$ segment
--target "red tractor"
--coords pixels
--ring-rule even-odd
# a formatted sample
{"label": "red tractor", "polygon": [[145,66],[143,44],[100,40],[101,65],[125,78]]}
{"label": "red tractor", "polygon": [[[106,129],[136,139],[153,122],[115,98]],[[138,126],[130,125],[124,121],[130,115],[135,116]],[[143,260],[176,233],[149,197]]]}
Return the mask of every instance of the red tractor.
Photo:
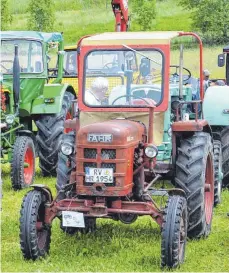
{"label": "red tractor", "polygon": [[[200,77],[202,82],[202,44],[200,38],[193,33],[175,32],[152,32],[142,33],[118,32],[116,33],[106,33],[83,38],[78,42],[79,88],[78,106],[79,110],[79,119],[67,121],[65,126],[74,130],[65,135],[59,156],[57,184],[57,195],[54,199],[50,189],[42,185],[32,185],[34,189],[25,196],[22,205],[20,223],[20,240],[22,253],[25,258],[34,260],[49,253],[52,220],[57,217],[61,220],[60,228],[68,234],[93,232],[96,228],[96,218],[110,218],[131,225],[139,216],[147,215],[156,221],[161,229],[161,266],[177,267],[184,259],[187,235],[192,239],[210,234],[214,199],[214,189],[213,144],[210,127],[206,121],[198,118],[198,111],[191,120],[187,109],[197,109],[201,101],[191,101],[192,91],[187,82],[191,75],[189,69],[183,69],[182,60],[182,49],[179,66],[170,63],[170,44],[172,39],[187,35],[194,36],[199,43],[200,51]],[[159,180],[170,180],[173,187],[156,189]],[[167,196],[167,203],[161,206],[157,202],[161,195]],[[179,68],[179,72],[170,73],[171,67]],[[203,99],[203,89],[201,84],[201,99]],[[184,71],[189,71],[186,76]]]}

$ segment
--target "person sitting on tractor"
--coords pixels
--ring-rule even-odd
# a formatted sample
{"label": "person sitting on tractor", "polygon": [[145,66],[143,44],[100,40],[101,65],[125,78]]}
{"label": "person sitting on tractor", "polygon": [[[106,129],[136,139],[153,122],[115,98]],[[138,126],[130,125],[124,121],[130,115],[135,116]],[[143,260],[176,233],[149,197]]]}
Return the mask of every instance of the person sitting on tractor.
{"label": "person sitting on tractor", "polygon": [[204,80],[203,82],[204,88],[204,90],[205,92],[210,85],[210,81],[209,79],[210,75],[210,72],[206,69],[204,70],[203,71],[203,76]]}
{"label": "person sitting on tractor", "polygon": [[109,83],[107,79],[103,77],[97,77],[92,83],[90,89],[86,90],[85,95],[85,102],[89,105],[93,106],[94,105],[99,105],[106,104],[106,96],[105,96],[107,92],[109,87]]}

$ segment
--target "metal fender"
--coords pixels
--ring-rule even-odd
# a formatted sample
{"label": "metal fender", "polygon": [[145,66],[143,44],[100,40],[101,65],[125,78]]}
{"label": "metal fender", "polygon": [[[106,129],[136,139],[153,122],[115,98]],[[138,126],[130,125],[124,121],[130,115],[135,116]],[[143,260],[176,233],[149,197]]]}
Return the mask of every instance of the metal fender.
{"label": "metal fender", "polygon": [[75,95],[74,89],[71,85],[67,84],[45,84],[43,92],[43,94],[35,99],[32,104],[32,109],[31,114],[55,114],[60,112],[61,110],[64,95],[66,91],[67,91],[74,94]]}
{"label": "metal fender", "polygon": [[229,124],[229,86],[212,86],[207,89],[205,95],[203,105],[203,109],[204,117],[208,122],[212,127],[212,125],[223,126],[228,126]]}
{"label": "metal fender", "polygon": [[53,200],[53,197],[50,189],[46,186],[42,184],[34,184],[29,187],[34,188],[34,190],[36,190],[44,193],[44,194],[47,198],[47,199],[51,204]]}

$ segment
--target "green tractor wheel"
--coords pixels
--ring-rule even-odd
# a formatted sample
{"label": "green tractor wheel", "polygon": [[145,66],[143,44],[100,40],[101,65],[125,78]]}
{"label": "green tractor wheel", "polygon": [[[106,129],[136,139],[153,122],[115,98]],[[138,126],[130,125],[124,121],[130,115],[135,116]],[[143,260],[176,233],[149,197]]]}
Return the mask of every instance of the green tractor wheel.
{"label": "green tractor wheel", "polygon": [[229,186],[229,126],[228,126],[224,128],[221,133],[222,152],[223,164],[223,175],[224,173],[223,184],[225,186]]}
{"label": "green tractor wheel", "polygon": [[12,159],[11,164],[11,177],[12,185],[13,189],[18,190],[29,186],[33,183],[35,172],[35,150],[33,141],[30,137],[26,136],[18,136],[16,139],[13,149]]}
{"label": "green tractor wheel", "polygon": [[56,176],[56,171],[58,158],[58,154],[64,131],[64,123],[66,119],[70,117],[71,107],[71,102],[75,96],[68,92],[66,92],[64,96],[61,112],[58,114],[43,115],[40,119],[35,122],[38,128],[38,133],[36,137],[38,145],[39,161],[39,165],[42,171],[43,176]]}

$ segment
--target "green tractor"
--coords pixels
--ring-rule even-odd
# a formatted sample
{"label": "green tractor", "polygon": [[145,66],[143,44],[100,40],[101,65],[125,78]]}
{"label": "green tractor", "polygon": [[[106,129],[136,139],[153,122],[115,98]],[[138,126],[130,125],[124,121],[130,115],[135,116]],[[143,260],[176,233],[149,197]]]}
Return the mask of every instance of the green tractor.
{"label": "green tractor", "polygon": [[[20,189],[32,183],[34,174],[34,166],[36,160],[32,159],[37,149],[39,158],[39,165],[44,176],[56,175],[56,168],[59,148],[64,130],[64,124],[65,120],[72,117],[72,102],[75,97],[75,93],[74,88],[70,85],[62,83],[64,51],[63,50],[63,36],[59,33],[47,33],[27,31],[7,31],[1,33],[1,60],[0,67],[3,78],[1,92],[1,98],[2,102],[1,111],[1,126],[3,126],[1,138],[1,163],[11,162],[11,171],[12,185],[14,189]],[[25,182],[26,170],[30,170],[30,178]],[[30,147],[27,154],[26,147]]]}
{"label": "green tractor", "polygon": [[[229,186],[229,101],[225,98],[228,98],[229,94],[229,45],[223,49],[223,54],[219,54],[218,59],[218,67],[224,67],[226,62],[226,79],[222,80],[214,80],[213,85],[209,87],[206,91],[203,106],[203,110],[205,119],[209,122],[213,131],[214,140],[218,150],[222,148],[222,160],[221,167],[218,172],[217,172],[219,176],[223,177],[223,186]],[[218,83],[219,81],[220,85]]]}

